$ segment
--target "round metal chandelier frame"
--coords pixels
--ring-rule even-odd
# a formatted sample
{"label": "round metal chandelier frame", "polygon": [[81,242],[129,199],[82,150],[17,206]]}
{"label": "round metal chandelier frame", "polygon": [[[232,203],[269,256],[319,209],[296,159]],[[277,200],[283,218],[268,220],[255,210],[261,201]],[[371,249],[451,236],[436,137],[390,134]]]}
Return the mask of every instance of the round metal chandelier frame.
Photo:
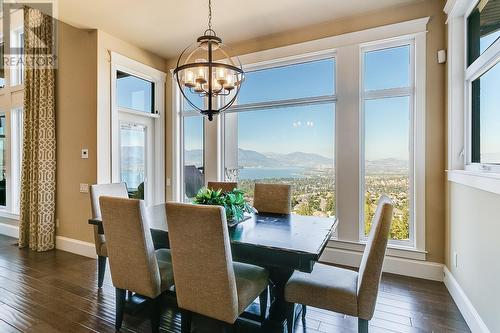
{"label": "round metal chandelier frame", "polygon": [[[178,59],[174,74],[178,85],[182,95],[193,109],[204,115],[208,115],[208,120],[213,120],[213,115],[217,114],[226,110],[235,102],[245,77],[245,73],[238,57],[230,57],[228,52],[223,49],[227,47],[222,43],[222,39],[215,34],[215,31],[210,28],[205,31],[204,35],[197,38],[197,42],[184,49]],[[239,79],[234,80],[234,85],[230,85],[220,84],[211,79],[218,69],[234,73],[235,76],[239,76]],[[208,73],[207,78],[201,80],[202,83],[193,81],[187,84],[187,82],[181,78],[181,74],[190,69],[195,70],[202,70]],[[201,108],[194,103],[185,92],[186,87],[192,93],[197,94],[206,100],[206,108]],[[226,58],[232,61],[236,60],[238,66],[215,61],[212,53],[216,50],[220,50]],[[200,49],[206,49],[208,61],[196,62],[191,62],[191,56]],[[229,96],[234,89],[234,93],[231,99],[218,108],[214,108],[214,97],[225,96]],[[186,59],[187,63],[181,64],[181,61],[188,51],[190,52]],[[193,90],[197,86],[197,90]]]}

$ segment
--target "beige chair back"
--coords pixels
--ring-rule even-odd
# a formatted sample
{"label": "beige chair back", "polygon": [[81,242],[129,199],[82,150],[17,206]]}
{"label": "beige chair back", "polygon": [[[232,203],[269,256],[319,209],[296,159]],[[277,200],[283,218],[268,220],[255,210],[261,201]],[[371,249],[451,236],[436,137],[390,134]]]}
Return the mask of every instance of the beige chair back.
{"label": "beige chair back", "polygon": [[260,184],[256,183],[254,189],[254,200],[253,205],[258,212],[264,213],[287,214],[291,214],[291,186],[284,184]]}
{"label": "beige chair back", "polygon": [[159,296],[161,292],[161,279],[150,230],[149,224],[146,219],[145,203],[141,200],[101,196],[99,200],[101,209],[103,225],[106,237],[109,262],[113,285],[117,288],[128,290],[152,298]]}
{"label": "beige chair back", "polygon": [[[124,198],[128,198],[128,193],[127,188],[125,183],[114,183],[112,184],[97,184],[91,185],[90,190],[90,194],[92,214],[92,218],[101,218],[101,213],[99,201],[99,196],[108,196]],[[105,240],[104,235],[98,233],[98,226],[94,226],[94,236],[95,242],[96,252],[98,256],[107,256],[107,252],[105,246],[104,248]]]}
{"label": "beige chair back", "polygon": [[209,181],[207,187],[208,189],[215,190],[222,190],[222,192],[230,192],[236,188],[237,188],[237,182],[215,182]]}
{"label": "beige chair back", "polygon": [[100,196],[106,196],[124,198],[129,198],[127,188],[125,183],[112,183],[110,184],[95,184],[90,186],[90,196],[91,200],[92,214],[93,218],[101,218],[101,213],[99,199]]}
{"label": "beige chair back", "polygon": [[393,213],[393,203],[389,197],[382,195],[380,199],[374,216],[372,222],[371,228],[363,255],[359,270],[358,285],[358,317],[369,321],[373,315],[375,307],[382,270]]}
{"label": "beige chair back", "polygon": [[224,208],[219,206],[207,206],[176,203],[167,203],[166,208],[173,269],[178,304],[180,308],[223,321],[229,323],[234,323],[238,315],[238,298],[227,224]]}

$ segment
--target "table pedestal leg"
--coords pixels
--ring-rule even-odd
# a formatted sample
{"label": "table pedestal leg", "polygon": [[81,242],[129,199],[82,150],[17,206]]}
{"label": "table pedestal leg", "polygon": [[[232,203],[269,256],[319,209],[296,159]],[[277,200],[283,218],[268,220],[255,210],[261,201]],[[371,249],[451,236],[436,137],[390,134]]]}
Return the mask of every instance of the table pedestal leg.
{"label": "table pedestal leg", "polygon": [[293,311],[297,315],[301,310],[301,306],[296,306],[293,310],[288,306],[284,296],[284,291],[286,283],[293,273],[293,270],[289,270],[270,268],[270,278],[273,285],[271,289],[271,303],[269,311],[269,317],[265,324],[266,332],[286,332],[286,319],[289,311]]}

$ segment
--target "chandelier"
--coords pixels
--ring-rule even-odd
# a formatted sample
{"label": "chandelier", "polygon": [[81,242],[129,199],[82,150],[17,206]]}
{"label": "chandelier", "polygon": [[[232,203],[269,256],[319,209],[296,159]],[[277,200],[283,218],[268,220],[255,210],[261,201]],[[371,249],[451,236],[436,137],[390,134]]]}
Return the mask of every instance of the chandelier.
{"label": "chandelier", "polygon": [[179,57],[176,68],[173,72],[182,95],[192,108],[203,115],[207,115],[209,120],[213,121],[213,115],[221,112],[227,109],[234,103],[241,88],[241,85],[244,79],[244,73],[241,63],[237,57],[231,57],[229,48],[222,43],[222,39],[218,37],[212,27],[212,11],[211,0],[208,0],[208,29],[191,45],[184,50]]}

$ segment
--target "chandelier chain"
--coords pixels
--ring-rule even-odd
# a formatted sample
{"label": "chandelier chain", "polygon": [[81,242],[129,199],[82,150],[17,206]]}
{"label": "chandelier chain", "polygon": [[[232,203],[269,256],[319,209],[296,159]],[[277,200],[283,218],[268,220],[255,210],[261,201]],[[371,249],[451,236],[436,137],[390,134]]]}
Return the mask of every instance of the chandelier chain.
{"label": "chandelier chain", "polygon": [[208,3],[209,14],[208,19],[208,26],[209,30],[212,30],[212,7],[211,0],[209,0]]}

